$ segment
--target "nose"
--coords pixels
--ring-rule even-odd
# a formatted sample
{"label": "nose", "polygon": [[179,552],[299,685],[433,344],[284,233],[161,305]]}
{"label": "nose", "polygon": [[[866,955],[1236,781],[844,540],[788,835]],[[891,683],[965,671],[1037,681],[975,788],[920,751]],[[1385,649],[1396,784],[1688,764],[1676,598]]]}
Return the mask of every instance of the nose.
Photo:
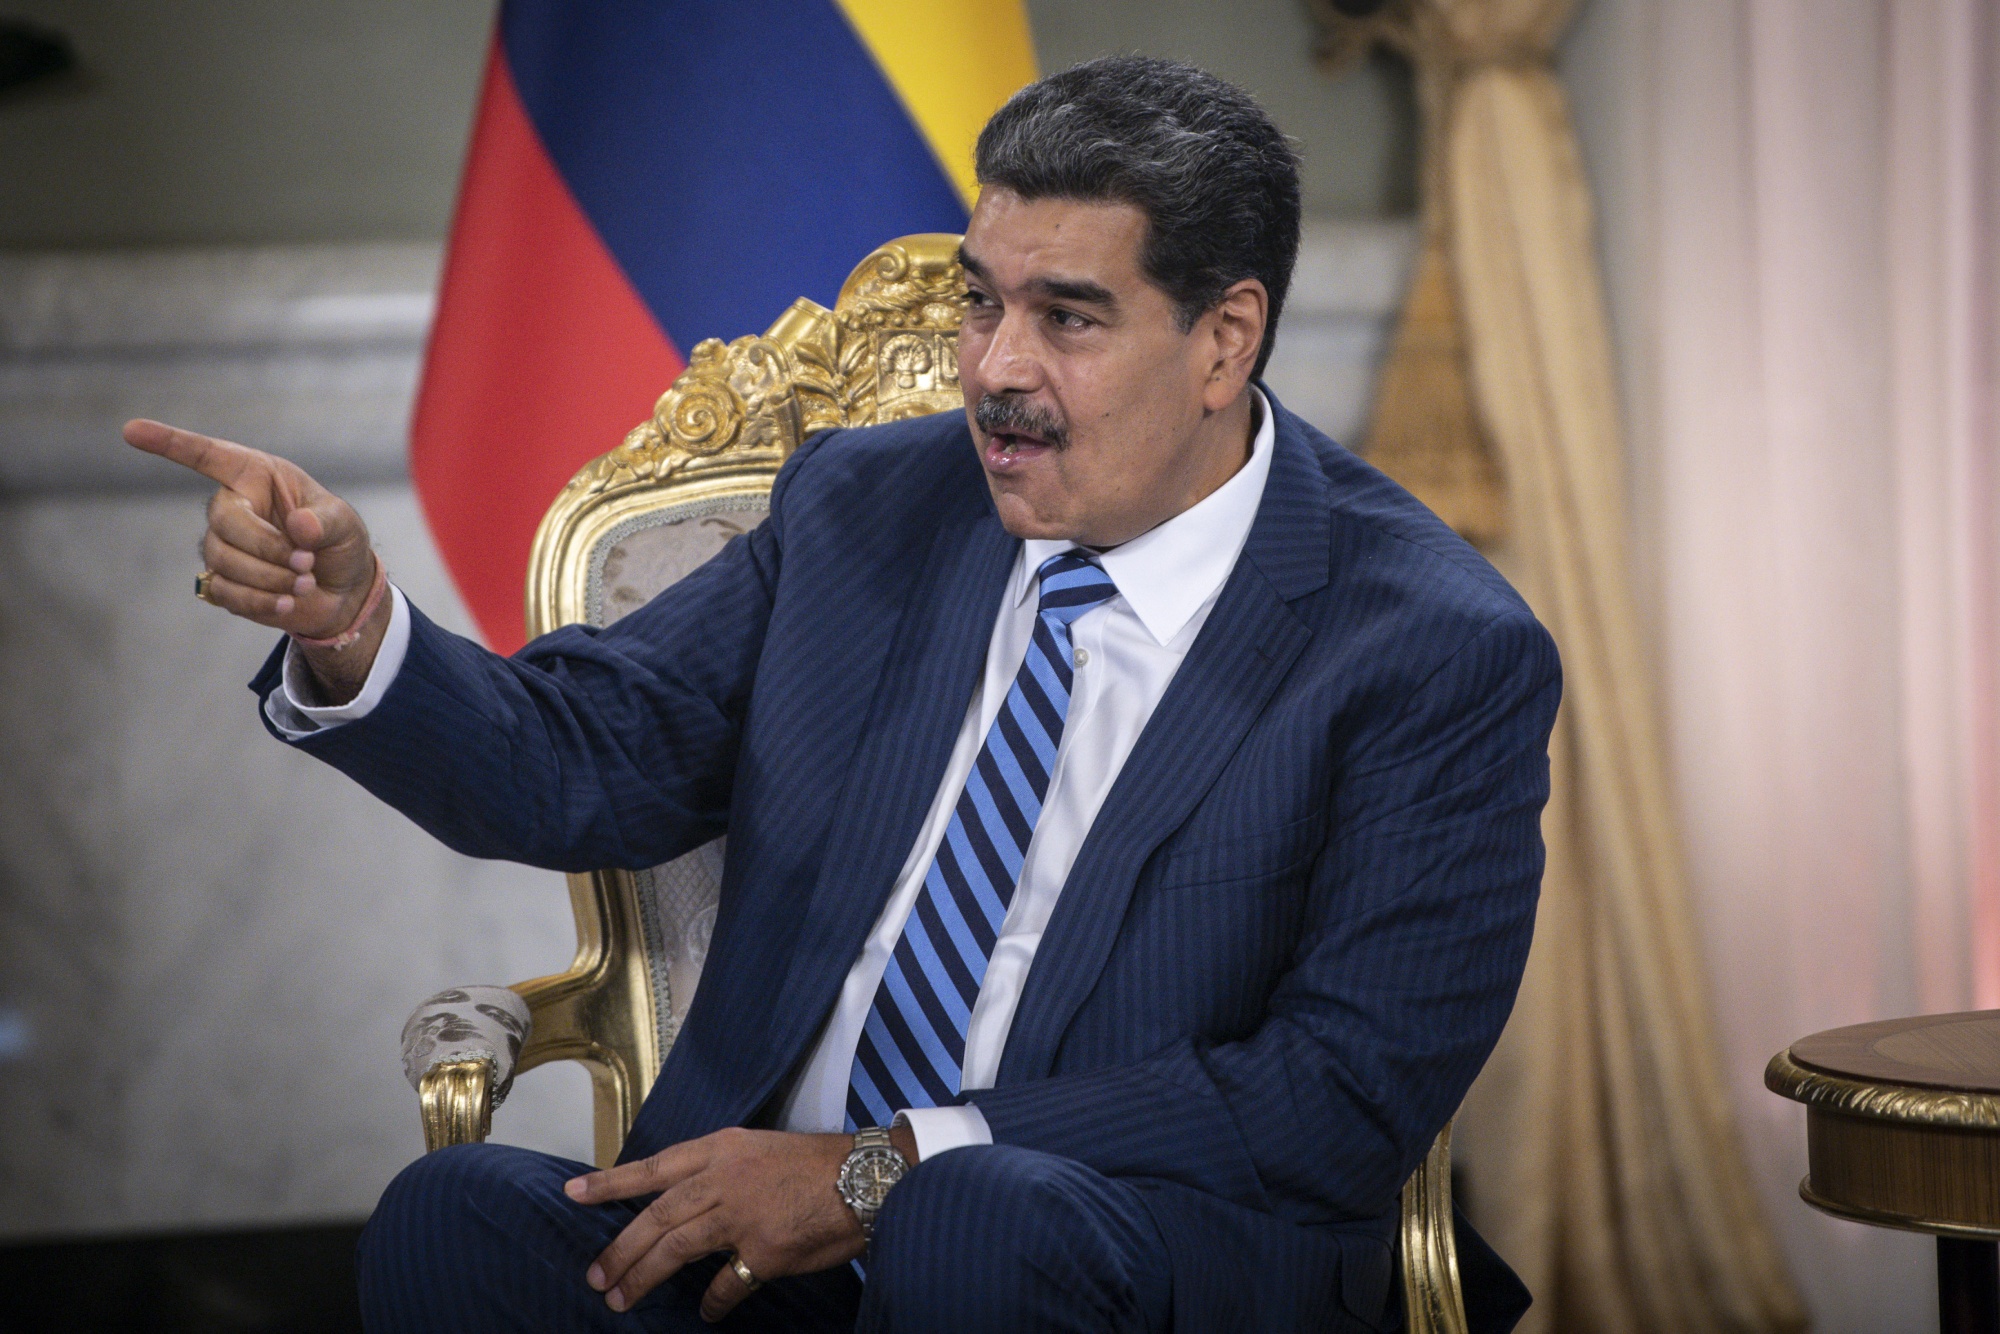
{"label": "nose", "polygon": [[[972,347],[977,359],[973,368],[979,388],[988,393],[1031,392],[1042,387],[1045,376],[1032,336],[1030,314],[1017,310],[1007,310],[983,342]],[[966,340],[962,336],[961,349],[963,355]]]}

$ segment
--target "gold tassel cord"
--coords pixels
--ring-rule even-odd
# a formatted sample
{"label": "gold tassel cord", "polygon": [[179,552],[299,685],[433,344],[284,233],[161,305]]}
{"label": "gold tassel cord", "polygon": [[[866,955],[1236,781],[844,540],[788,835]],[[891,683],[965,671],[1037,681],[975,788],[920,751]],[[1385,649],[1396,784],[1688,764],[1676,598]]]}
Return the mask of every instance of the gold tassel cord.
{"label": "gold tassel cord", "polygon": [[1521,1334],[1575,1329],[1596,1334],[1769,1333],[1802,1329],[1805,1315],[1751,1187],[1724,1081],[1665,769],[1649,669],[1627,580],[1622,447],[1585,178],[1550,56],[1573,0],[1398,0],[1360,24],[1337,15],[1330,0],[1305,0],[1326,36],[1321,51],[1346,59],[1376,41],[1413,60],[1423,119],[1424,246],[1378,395],[1369,457],[1475,542],[1507,541],[1494,552],[1558,641],[1566,694],[1551,745],[1551,799],[1543,822],[1548,854],[1537,932],[1515,1016],[1457,1120],[1475,1221],[1536,1293]]}
{"label": "gold tassel cord", "polygon": [[1442,228],[1431,227],[1422,248],[1390,355],[1380,372],[1366,450],[1368,460],[1406,488],[1462,536],[1478,545],[1494,545],[1506,535],[1506,492],[1500,469],[1476,422],[1466,380],[1464,344],[1453,294]]}

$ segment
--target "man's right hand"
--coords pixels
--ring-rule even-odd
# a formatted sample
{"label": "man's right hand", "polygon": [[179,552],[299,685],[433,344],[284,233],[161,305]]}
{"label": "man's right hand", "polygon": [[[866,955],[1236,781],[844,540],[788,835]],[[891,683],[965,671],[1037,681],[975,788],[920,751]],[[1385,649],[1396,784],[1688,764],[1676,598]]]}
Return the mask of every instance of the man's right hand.
{"label": "man's right hand", "polygon": [[361,637],[341,651],[301,645],[326,704],[352,699],[365,681],[389,621],[389,600],[379,600],[366,626],[355,627],[375,579],[377,561],[365,526],[354,509],[287,460],[237,444],[139,418],[126,424],[122,433],[128,444],[186,467],[219,484],[208,508],[208,528],[202,544],[210,601],[243,618],[307,639],[330,639],[358,627]]}

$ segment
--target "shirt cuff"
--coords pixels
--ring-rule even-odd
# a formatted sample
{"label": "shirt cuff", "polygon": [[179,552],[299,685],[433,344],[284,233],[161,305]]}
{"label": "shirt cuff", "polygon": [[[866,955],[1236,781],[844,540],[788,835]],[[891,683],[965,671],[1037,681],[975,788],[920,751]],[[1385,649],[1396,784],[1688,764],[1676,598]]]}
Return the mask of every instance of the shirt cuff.
{"label": "shirt cuff", "polygon": [[916,1143],[919,1160],[927,1160],[943,1152],[956,1148],[993,1144],[993,1139],[989,1125],[981,1110],[970,1104],[904,1110],[896,1113],[894,1123],[909,1126]]}
{"label": "shirt cuff", "polygon": [[283,668],[282,686],[268,695],[265,708],[267,718],[287,740],[296,741],[320,731],[363,718],[377,706],[397,676],[407,652],[411,630],[411,616],[401,589],[390,585],[391,610],[389,623],[374,661],[359,693],[345,704],[327,706],[307,705],[301,701],[313,697],[308,667],[297,643],[288,645]]}

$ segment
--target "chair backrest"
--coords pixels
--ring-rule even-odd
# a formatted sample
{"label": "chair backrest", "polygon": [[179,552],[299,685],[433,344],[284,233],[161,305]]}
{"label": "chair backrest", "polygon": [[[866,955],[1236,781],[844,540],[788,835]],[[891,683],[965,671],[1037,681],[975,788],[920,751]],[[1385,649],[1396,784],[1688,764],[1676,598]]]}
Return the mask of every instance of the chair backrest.
{"label": "chair backrest", "polygon": [[[955,351],[965,301],[953,234],[922,234],[893,240],[870,255],[849,275],[832,311],[801,298],[762,336],[701,342],[648,421],[576,475],[545,516],[531,553],[526,614],[532,635],[576,622],[608,626],[711,558],[727,541],[763,520],[777,469],[807,436],[825,428],[885,422],[962,407]],[[518,985],[534,1021],[519,1069],[558,1059],[578,1059],[593,1073],[597,1159],[610,1163],[676,1035],[697,986],[715,914],[725,843],[719,840],[671,862],[642,872],[601,871],[569,877],[580,947],[568,973]]]}

